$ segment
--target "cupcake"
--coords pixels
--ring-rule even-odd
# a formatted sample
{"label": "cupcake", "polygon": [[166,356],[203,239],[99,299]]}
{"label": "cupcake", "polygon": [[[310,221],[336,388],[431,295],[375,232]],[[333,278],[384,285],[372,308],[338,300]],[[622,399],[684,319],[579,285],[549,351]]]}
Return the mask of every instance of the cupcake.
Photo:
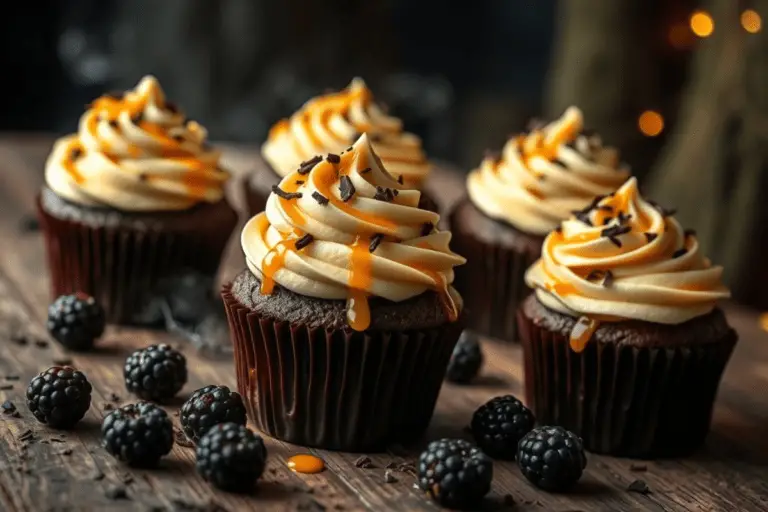
{"label": "cupcake", "polygon": [[460,334],[461,296],[452,288],[453,268],[466,260],[449,250],[450,233],[437,230],[438,214],[418,208],[420,193],[398,182],[375,155],[365,134],[344,154],[314,158],[274,186],[265,211],[248,220],[240,237],[248,268],[222,291],[235,353],[238,388],[246,402],[250,418],[259,429],[279,439],[301,445],[349,451],[379,450],[394,442],[408,442],[420,437],[429,423],[450,356]]}
{"label": "cupcake", "polygon": [[[422,190],[422,186],[431,169],[423,150],[420,139],[416,135],[403,131],[401,119],[387,115],[374,100],[373,95],[361,78],[355,78],[347,88],[341,91],[320,96],[309,101],[289,119],[283,119],[273,126],[261,150],[262,160],[245,184],[246,201],[252,215],[263,211],[273,186],[317,155],[340,152],[350,147],[362,133],[366,133],[376,152],[390,173],[400,184],[408,189]],[[420,207],[437,211],[437,204],[422,193]]]}
{"label": "cupcake", "polygon": [[228,239],[237,222],[237,214],[224,198],[224,185],[230,175],[219,167],[220,153],[206,145],[206,129],[187,117],[167,99],[156,79],[148,75],[131,92],[104,95],[92,103],[80,120],[78,133],[58,139],[46,163],[44,186],[36,202],[45,241],[53,295],[82,291],[92,295],[105,307],[108,320],[117,323],[140,323],[148,319],[147,307],[158,288],[178,274],[188,272],[210,276],[215,274]]}
{"label": "cupcake", "polygon": [[484,335],[508,341],[517,341],[515,314],[520,301],[530,292],[524,281],[524,272],[539,256],[544,237],[575,211],[587,207],[594,197],[612,192],[627,180],[630,171],[620,165],[617,150],[603,146],[600,137],[582,128],[582,115],[578,108],[570,107],[559,120],[546,125],[536,124],[530,133],[509,139],[500,156],[486,156],[479,168],[470,173],[467,181],[468,197],[457,205],[450,218],[456,252],[467,257],[470,263],[457,271],[456,286],[467,303],[467,326]]}
{"label": "cupcake", "polygon": [[730,295],[721,282],[722,268],[713,264],[702,254],[694,232],[683,230],[670,212],[641,197],[633,177],[614,194],[595,200],[591,207],[562,223],[562,227],[546,237],[540,259],[526,272],[526,283],[536,291],[522,303],[518,317],[525,358],[525,386],[527,400],[541,423],[561,425],[583,437],[585,447],[594,452],[643,458],[685,455],[701,445],[709,429],[712,408],[721,375],[738,337],[716,303]]}

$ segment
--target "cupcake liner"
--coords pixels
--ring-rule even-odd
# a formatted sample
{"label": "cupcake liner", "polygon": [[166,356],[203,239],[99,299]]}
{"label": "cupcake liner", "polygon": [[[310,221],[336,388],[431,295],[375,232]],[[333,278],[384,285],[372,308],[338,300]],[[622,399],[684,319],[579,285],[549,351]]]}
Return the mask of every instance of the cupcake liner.
{"label": "cupcake liner", "polygon": [[222,293],[234,347],[238,390],[245,400],[250,419],[257,428],[276,438],[299,445],[354,452],[382,450],[390,443],[408,443],[420,438],[429,424],[450,357],[461,331],[461,323],[455,322],[434,328],[398,332],[384,331],[357,332],[347,328],[329,330],[262,317],[243,305],[232,295],[230,286],[225,286]]}
{"label": "cupcake liner", "polygon": [[219,224],[207,230],[196,224],[187,228],[162,231],[124,226],[95,226],[53,216],[44,209],[38,196],[36,204],[46,248],[53,297],[80,291],[92,295],[105,309],[107,321],[111,323],[150,323],[159,321],[159,312],[149,313],[148,308],[158,288],[166,279],[192,271],[215,276],[223,252],[236,222],[235,211],[225,225]]}
{"label": "cupcake liner", "polygon": [[590,341],[583,352],[577,353],[570,348],[569,338],[538,326],[520,310],[518,316],[524,354],[526,400],[540,424],[561,425],[582,437],[586,449],[598,453],[638,458],[669,457],[689,454],[703,443],[709,430],[713,405],[722,373],[736,343],[735,331],[719,341],[683,347],[639,347]]}

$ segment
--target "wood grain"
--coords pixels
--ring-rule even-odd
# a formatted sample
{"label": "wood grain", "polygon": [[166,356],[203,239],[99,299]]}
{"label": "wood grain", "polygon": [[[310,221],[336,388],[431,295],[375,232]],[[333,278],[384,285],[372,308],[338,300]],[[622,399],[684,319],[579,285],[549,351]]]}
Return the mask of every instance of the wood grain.
{"label": "wood grain", "polygon": [[[415,477],[408,472],[394,471],[397,482],[385,483],[384,475],[387,464],[415,463],[421,446],[395,447],[385,454],[369,454],[374,468],[357,468],[355,462],[360,455],[309,450],[268,439],[269,464],[258,491],[249,497],[218,492],[194,473],[194,450],[177,445],[158,470],[136,470],[124,466],[106,454],[99,446],[99,427],[105,404],[116,405],[133,399],[125,393],[121,371],[125,356],[136,348],[163,341],[181,345],[191,368],[190,381],[169,411],[175,411],[189,392],[208,383],[235,385],[230,361],[208,360],[171,335],[135,329],[110,328],[98,350],[87,354],[68,354],[52,341],[42,348],[34,340],[48,340],[43,326],[49,297],[40,235],[19,230],[21,220],[32,212],[32,200],[42,181],[42,166],[52,139],[42,137],[0,139],[0,333],[0,400],[13,400],[23,417],[0,416],[0,510],[17,511],[62,510],[431,510],[439,509],[414,488]],[[723,381],[707,446],[688,459],[642,462],[591,455],[585,477],[573,493],[563,495],[547,494],[530,486],[513,463],[496,462],[493,490],[482,509],[486,510],[554,511],[677,510],[768,510],[768,439],[762,434],[768,421],[768,399],[762,391],[768,386],[768,336],[759,329],[755,312],[729,305],[727,315],[742,336]],[[445,384],[426,440],[442,437],[467,437],[465,429],[475,408],[491,397],[508,392],[522,397],[521,352],[517,346],[485,342],[486,365],[479,383],[466,387]],[[62,436],[35,421],[23,404],[24,388],[33,375],[64,357],[72,359],[94,385],[93,406],[79,428]],[[319,475],[296,475],[286,467],[286,458],[300,452],[312,452],[326,460],[327,470]],[[461,177],[438,171],[431,183],[431,192],[446,205],[461,195]],[[248,170],[250,151],[234,148],[227,152],[227,163],[238,175]],[[225,280],[243,267],[240,250],[234,242],[222,273]],[[646,482],[652,491],[646,495],[626,491],[629,484],[638,478]],[[129,499],[115,501],[105,496],[112,486],[124,486]],[[35,441],[25,443],[19,439],[29,429]],[[19,381],[3,380],[18,375]],[[14,340],[28,339],[24,346]]]}

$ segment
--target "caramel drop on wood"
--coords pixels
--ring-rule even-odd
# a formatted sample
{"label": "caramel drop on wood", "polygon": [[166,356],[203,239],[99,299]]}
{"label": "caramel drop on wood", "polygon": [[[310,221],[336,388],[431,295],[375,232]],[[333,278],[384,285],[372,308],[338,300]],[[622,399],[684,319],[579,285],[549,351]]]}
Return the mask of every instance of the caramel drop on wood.
{"label": "caramel drop on wood", "polygon": [[288,467],[293,471],[297,473],[312,474],[318,473],[323,471],[325,467],[323,460],[315,456],[307,454],[298,454],[300,455],[295,455],[289,458],[287,462]]}

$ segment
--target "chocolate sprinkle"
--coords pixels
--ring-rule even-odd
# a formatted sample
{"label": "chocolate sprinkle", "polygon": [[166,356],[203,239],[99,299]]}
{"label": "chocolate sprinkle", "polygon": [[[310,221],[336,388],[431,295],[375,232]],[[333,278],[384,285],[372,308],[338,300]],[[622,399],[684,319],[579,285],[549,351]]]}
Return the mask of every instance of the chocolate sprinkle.
{"label": "chocolate sprinkle", "polygon": [[[601,211],[609,212],[613,212],[613,207],[612,207],[609,205],[599,205],[595,208]],[[621,211],[620,214],[618,215],[621,215]]]}
{"label": "chocolate sprinkle", "polygon": [[354,147],[353,149],[353,146],[351,146],[347,148],[346,151],[349,152],[353,151]]}
{"label": "chocolate sprinkle", "polygon": [[377,249],[382,240],[383,240],[384,236],[383,234],[376,234],[372,236],[369,246],[369,251],[372,253]]}
{"label": "chocolate sprinkle", "polygon": [[657,233],[649,232],[645,232],[644,234],[646,238],[648,243],[652,242],[654,240],[658,237],[658,234]]}
{"label": "chocolate sprinkle", "polygon": [[309,173],[316,165],[322,161],[322,157],[318,155],[309,160],[302,162],[299,167],[298,172],[301,176]]}
{"label": "chocolate sprinkle", "polygon": [[315,190],[312,194],[312,198],[316,200],[320,205],[326,205],[329,203],[329,199],[324,196]]}
{"label": "chocolate sprinkle", "polygon": [[391,189],[384,187],[376,186],[376,194],[374,195],[374,199],[387,202],[391,202],[397,194]]}
{"label": "chocolate sprinkle", "polygon": [[610,238],[619,236],[630,232],[632,228],[629,226],[621,226],[616,225],[606,228],[601,231],[601,236]]}
{"label": "chocolate sprinkle", "polygon": [[404,175],[400,174],[397,179],[397,182],[401,185],[403,185],[404,181],[403,176]]}
{"label": "chocolate sprinkle", "polygon": [[677,250],[673,253],[672,258],[675,259],[687,253],[687,249],[684,247],[682,248]]}
{"label": "chocolate sprinkle", "polygon": [[340,177],[340,183],[339,187],[340,189],[341,199],[345,202],[349,201],[354,195],[356,191],[351,179],[345,175]]}
{"label": "chocolate sprinkle", "polygon": [[341,160],[340,156],[332,153],[329,153],[326,158],[328,162],[333,164],[337,164],[341,162]]}
{"label": "chocolate sprinkle", "polygon": [[606,287],[610,287],[613,283],[613,273],[609,270],[593,270],[585,277],[589,281],[597,281],[602,279],[602,286]]}
{"label": "chocolate sprinkle", "polygon": [[609,217],[611,216],[607,217],[603,220],[603,226],[607,226],[608,225],[613,221],[613,217]]}
{"label": "chocolate sprinkle", "polygon": [[370,172],[372,170],[371,167],[367,167],[360,171],[359,170],[359,174],[364,174]]}
{"label": "chocolate sprinkle", "polygon": [[303,180],[297,180],[296,179],[295,184],[300,185],[304,184],[306,182]]}
{"label": "chocolate sprinkle", "polygon": [[620,211],[618,215],[617,214],[617,219],[620,225],[624,224],[630,220],[632,216],[632,214],[628,214],[621,211]]}
{"label": "chocolate sprinkle", "polygon": [[296,241],[295,246],[296,250],[300,250],[307,246],[314,240],[313,236],[309,234],[306,234],[300,238]]}
{"label": "chocolate sprinkle", "polygon": [[290,193],[283,190],[277,185],[272,185],[272,192],[278,196],[284,199],[288,200],[301,198],[302,194],[298,192],[294,192]]}
{"label": "chocolate sprinkle", "polygon": [[420,236],[426,236],[432,233],[434,226],[431,222],[427,222],[423,224],[421,229]]}

